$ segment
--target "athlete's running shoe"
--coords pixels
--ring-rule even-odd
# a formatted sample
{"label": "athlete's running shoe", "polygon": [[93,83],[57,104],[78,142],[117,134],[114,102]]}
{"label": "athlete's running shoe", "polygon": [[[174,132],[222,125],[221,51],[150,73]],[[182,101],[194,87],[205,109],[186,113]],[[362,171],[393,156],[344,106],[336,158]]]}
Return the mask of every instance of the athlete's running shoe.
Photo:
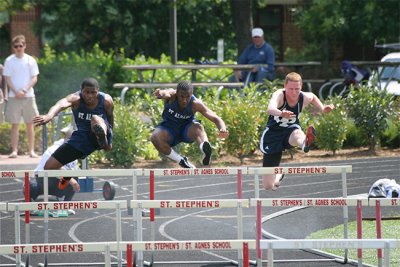
{"label": "athlete's running shoe", "polygon": [[310,149],[311,144],[314,142],[316,136],[316,132],[314,127],[313,126],[309,126],[307,130],[305,144],[304,142],[303,151],[306,153],[308,153]]}
{"label": "athlete's running shoe", "polygon": [[98,124],[97,124],[93,126],[93,130],[96,136],[98,144],[99,144],[100,148],[105,149],[107,146],[108,145],[106,133],[102,127]]}
{"label": "athlete's running shoe", "polygon": [[179,163],[180,166],[184,168],[197,168],[192,164],[190,163],[186,157],[183,157]]}
{"label": "athlete's running shoe", "polygon": [[61,190],[65,190],[67,187],[69,183],[71,178],[63,177],[62,176],[59,180],[58,184],[58,188]]}
{"label": "athlete's running shoe", "polygon": [[202,149],[203,156],[203,160],[202,161],[203,165],[209,165],[211,160],[212,148],[209,142],[207,141],[206,140],[203,144]]}

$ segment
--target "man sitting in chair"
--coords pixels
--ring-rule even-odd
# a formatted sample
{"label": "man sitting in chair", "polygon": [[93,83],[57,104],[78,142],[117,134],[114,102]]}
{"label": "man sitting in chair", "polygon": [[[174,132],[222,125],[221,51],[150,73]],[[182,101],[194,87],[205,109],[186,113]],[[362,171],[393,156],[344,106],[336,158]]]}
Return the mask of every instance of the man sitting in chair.
{"label": "man sitting in chair", "polygon": [[[63,144],[69,139],[72,134],[74,130],[72,125],[69,125],[61,130],[64,136],[65,137],[56,141],[44,152],[40,162],[34,170],[35,174],[35,181],[30,181],[30,198],[35,202],[38,196],[44,193],[43,178],[38,178],[38,171],[44,170],[44,166],[49,157]],[[49,177],[48,182],[48,194],[56,196],[58,198],[63,198],[64,201],[71,201],[75,193],[80,191],[80,186],[77,180],[73,178],[71,178],[70,182],[64,190],[60,190],[58,187],[59,178],[53,177]],[[67,170],[73,170],[78,169],[77,160],[75,160],[63,166],[62,169]]]}

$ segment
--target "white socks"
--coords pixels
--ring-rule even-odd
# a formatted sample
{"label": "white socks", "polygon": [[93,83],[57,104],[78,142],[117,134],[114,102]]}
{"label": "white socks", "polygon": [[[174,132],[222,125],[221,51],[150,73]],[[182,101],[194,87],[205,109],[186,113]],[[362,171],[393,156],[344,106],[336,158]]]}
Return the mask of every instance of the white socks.
{"label": "white socks", "polygon": [[181,156],[172,149],[171,148],[171,152],[168,156],[167,154],[167,157],[174,161],[178,163],[181,161],[182,157],[183,156]]}
{"label": "white socks", "polygon": [[204,142],[203,142],[199,145],[200,151],[204,151],[202,150],[203,146]]}

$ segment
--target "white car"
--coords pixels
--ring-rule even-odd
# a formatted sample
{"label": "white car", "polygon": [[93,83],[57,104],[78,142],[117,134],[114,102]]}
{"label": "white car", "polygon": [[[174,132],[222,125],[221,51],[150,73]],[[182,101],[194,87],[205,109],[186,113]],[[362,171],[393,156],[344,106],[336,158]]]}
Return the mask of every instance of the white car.
{"label": "white car", "polygon": [[[382,90],[386,90],[390,93],[395,95],[400,96],[400,51],[395,53],[390,53],[385,56],[381,60],[381,62],[397,62],[398,64],[391,66],[384,66],[378,67],[378,71],[371,75],[370,82],[376,81],[377,86],[379,86]],[[381,75],[377,76],[377,73]]]}

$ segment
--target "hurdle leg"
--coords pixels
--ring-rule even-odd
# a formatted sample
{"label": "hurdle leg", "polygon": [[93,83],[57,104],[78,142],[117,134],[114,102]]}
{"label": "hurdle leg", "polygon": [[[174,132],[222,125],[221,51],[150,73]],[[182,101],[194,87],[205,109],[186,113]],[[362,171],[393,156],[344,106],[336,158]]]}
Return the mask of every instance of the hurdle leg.
{"label": "hurdle leg", "polygon": [[[361,200],[358,200],[357,203],[357,239],[362,239],[362,205]],[[358,262],[358,266],[362,267],[362,249],[358,249],[357,252]]]}
{"label": "hurdle leg", "polygon": [[262,229],[261,221],[262,211],[261,200],[257,200],[257,208],[256,229],[256,243],[257,261],[257,267],[261,267],[262,265],[262,254],[260,246],[261,236],[261,227]]}
{"label": "hurdle leg", "polygon": [[[30,211],[28,210],[26,211],[25,212],[25,244],[30,244]],[[29,178],[30,180],[29,173],[30,172],[25,172],[24,183],[25,181],[25,202],[30,202],[30,183]],[[25,266],[29,266],[30,255],[28,254],[26,255]]]}
{"label": "hurdle leg", "polygon": [[105,267],[111,267],[110,249],[110,246],[107,244],[105,248]]}
{"label": "hurdle leg", "polygon": [[[344,239],[348,239],[348,223],[349,219],[348,210],[348,206],[344,206],[343,209],[343,217],[344,235]],[[347,198],[347,183],[346,168],[343,168],[341,172],[342,182],[342,194],[343,198]],[[344,254],[344,258],[343,263],[347,263],[348,259],[348,250],[346,247]]]}
{"label": "hurdle leg", "polygon": [[385,253],[385,267],[390,267],[390,247],[389,242],[385,242],[384,255]]}
{"label": "hurdle leg", "polygon": [[[237,232],[238,240],[242,240],[243,238],[243,207],[242,202],[238,202],[237,215],[237,222],[238,228]],[[243,250],[239,249],[238,250],[238,266],[240,267],[244,266],[242,265],[243,261]]]}
{"label": "hurdle leg", "polygon": [[254,177],[255,194],[255,198],[259,198],[259,177],[258,172],[259,171],[255,170]]}
{"label": "hurdle leg", "polygon": [[243,244],[243,267],[249,267],[249,253],[248,244],[249,243],[245,242]]}
{"label": "hurdle leg", "polygon": [[268,267],[273,267],[274,263],[273,262],[273,249],[272,244],[274,243],[270,242],[268,244]]}
{"label": "hurdle leg", "polygon": [[[21,244],[20,235],[20,214],[19,207],[17,204],[14,215],[15,217],[15,243],[16,245],[20,245]],[[21,266],[21,254],[16,254],[16,266],[19,267]]]}
{"label": "hurdle leg", "polygon": [[126,266],[128,267],[132,267],[133,265],[133,257],[132,244],[127,244],[126,255],[126,263],[127,261]]}
{"label": "hurdle leg", "polygon": [[[155,241],[155,210],[156,209],[152,208],[150,210],[150,223],[151,237],[151,241]],[[153,170],[151,171],[150,172],[150,200],[154,200],[155,198],[155,175]],[[152,251],[151,256],[151,260],[149,264],[149,266],[152,266],[154,262],[154,254]]]}
{"label": "hurdle leg", "polygon": [[[381,210],[380,201],[378,200],[376,200],[375,212],[376,218],[376,229],[377,239],[381,239],[382,237],[381,218]],[[383,266],[382,263],[382,249],[377,249],[378,266]]]}
{"label": "hurdle leg", "polygon": [[[141,205],[140,203],[140,207],[136,209],[135,210],[137,221],[137,241],[143,241],[142,222],[142,210]],[[143,251],[139,250],[138,252],[137,250],[137,258],[135,258],[137,262],[139,267],[143,267],[144,262],[143,259]]]}
{"label": "hurdle leg", "polygon": [[[49,237],[49,232],[48,234],[49,229],[49,225],[48,227],[49,221],[49,212],[46,208],[44,211],[44,243],[48,243]],[[48,173],[46,172],[43,178],[44,194],[44,202],[48,202]],[[48,264],[47,254],[44,254],[44,266],[46,267]]]}
{"label": "hurdle leg", "polygon": [[122,240],[121,217],[121,212],[120,203],[117,204],[116,213],[116,229],[117,247],[117,253],[118,267],[122,267],[122,253],[120,245],[120,243]]}

